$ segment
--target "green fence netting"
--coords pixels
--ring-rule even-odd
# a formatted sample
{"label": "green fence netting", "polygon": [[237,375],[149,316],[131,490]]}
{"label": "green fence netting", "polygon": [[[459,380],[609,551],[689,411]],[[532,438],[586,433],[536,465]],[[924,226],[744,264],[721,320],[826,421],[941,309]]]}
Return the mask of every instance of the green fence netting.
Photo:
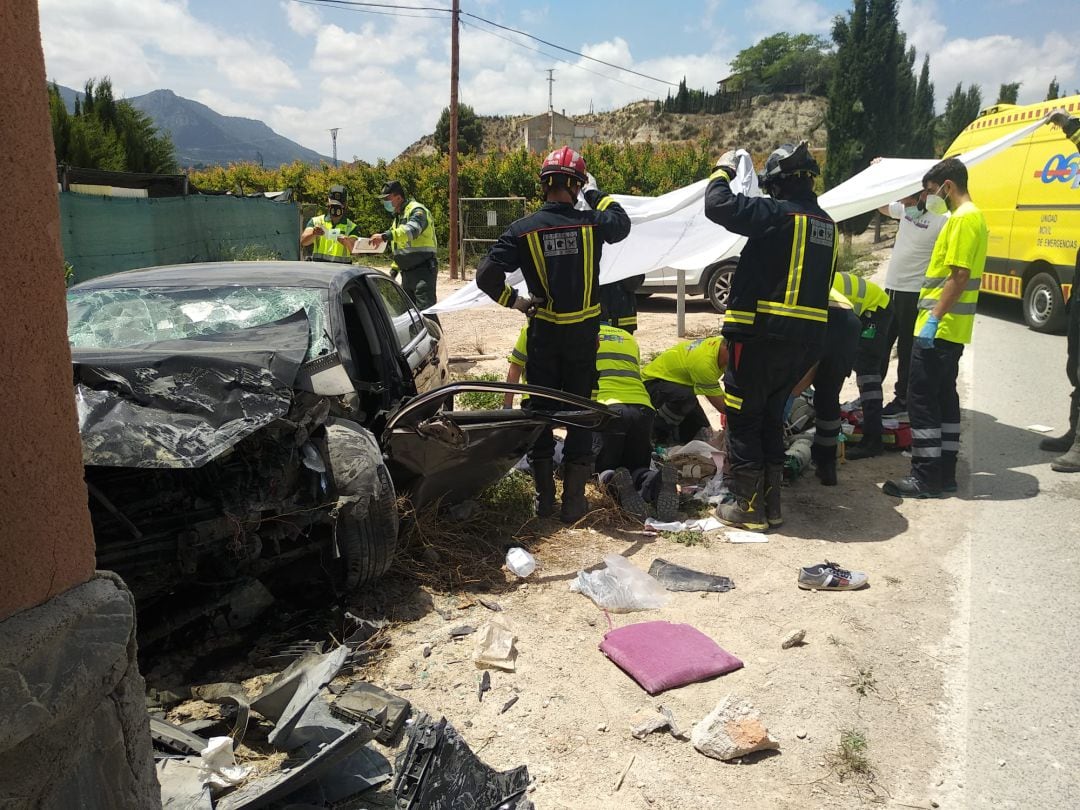
{"label": "green fence netting", "polygon": [[65,260],[74,267],[74,281],[78,282],[115,272],[149,266],[207,261],[275,258],[294,261],[299,258],[299,210],[295,203],[229,196],[199,196],[148,198],[101,197],[74,193],[60,193],[62,240]]}

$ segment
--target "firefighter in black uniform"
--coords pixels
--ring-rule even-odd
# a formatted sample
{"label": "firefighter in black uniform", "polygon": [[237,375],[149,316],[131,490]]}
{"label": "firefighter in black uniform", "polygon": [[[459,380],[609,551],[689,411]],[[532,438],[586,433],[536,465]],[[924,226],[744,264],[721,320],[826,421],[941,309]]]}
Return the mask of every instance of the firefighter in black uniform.
{"label": "firefighter in black uniform", "polygon": [[[477,286],[498,303],[524,312],[529,318],[525,375],[528,382],[589,398],[596,383],[596,359],[600,317],[599,272],[602,244],[622,241],[630,231],[630,219],[622,207],[597,189],[580,154],[567,146],[548,154],[539,173],[545,204],[536,212],[512,223],[481,262],[476,273]],[[564,485],[561,517],[564,522],[576,522],[589,510],[583,490],[593,468],[592,435],[588,430],[570,428],[564,446]],[[537,515],[544,517],[553,515],[555,502],[553,467],[554,441],[550,428],[542,432],[529,453],[537,494]],[[506,283],[506,275],[521,268],[530,296],[522,296]],[[530,406],[536,410],[555,410],[558,403],[532,396]],[[590,208],[582,211],[574,207],[580,194]]]}
{"label": "firefighter in black uniform", "polygon": [[707,218],[748,239],[735,272],[722,332],[728,342],[729,360],[723,380],[728,428],[727,432],[733,501],[717,507],[717,516],[725,524],[759,532],[781,523],[780,492],[784,464],[783,413],[790,391],[820,356],[825,336],[828,303],[837,250],[835,222],[819,207],[812,185],[820,169],[803,141],[798,146],[782,145],[770,155],[758,180],[770,197],[753,197],[734,193],[729,186],[737,165],[734,150],[721,157],[708,185],[704,205]]}

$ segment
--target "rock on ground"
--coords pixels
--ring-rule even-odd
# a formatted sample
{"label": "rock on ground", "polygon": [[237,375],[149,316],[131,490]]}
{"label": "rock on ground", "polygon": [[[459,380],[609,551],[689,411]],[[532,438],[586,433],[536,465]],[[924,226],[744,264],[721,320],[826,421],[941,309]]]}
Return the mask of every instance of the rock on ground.
{"label": "rock on ground", "polygon": [[734,694],[729,694],[703,720],[696,724],[692,732],[691,741],[696,749],[707,756],[722,760],[729,760],[758,751],[779,749],[779,742],[771,738],[759,713],[748,700]]}

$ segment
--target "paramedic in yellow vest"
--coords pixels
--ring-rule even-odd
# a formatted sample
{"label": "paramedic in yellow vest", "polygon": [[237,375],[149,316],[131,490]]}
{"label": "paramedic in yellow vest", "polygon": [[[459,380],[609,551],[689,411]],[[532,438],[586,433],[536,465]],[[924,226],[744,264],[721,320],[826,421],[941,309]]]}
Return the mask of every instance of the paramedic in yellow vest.
{"label": "paramedic in yellow vest", "polygon": [[851,304],[855,315],[861,322],[860,335],[855,351],[854,366],[863,416],[861,441],[850,446],[845,455],[849,461],[880,455],[883,451],[882,432],[883,391],[881,366],[889,350],[889,339],[893,317],[889,294],[882,288],[866,279],[849,273],[838,272],[834,275],[833,289],[842,294]]}
{"label": "paramedic in yellow vest", "polygon": [[956,386],[960,357],[971,340],[978,297],[988,244],[988,230],[982,213],[971,200],[967,188],[968,175],[965,165],[954,157],[936,163],[923,178],[927,211],[951,214],[937,240],[920,294],[910,375],[908,408],[913,439],[911,474],[904,479],[887,481],[882,490],[887,495],[916,498],[936,498],[957,490],[956,465],[960,442],[960,406]]}
{"label": "paramedic in yellow vest", "polygon": [[300,240],[301,247],[311,246],[312,250],[311,260],[347,264],[351,263],[351,252],[357,238],[357,224],[344,217],[347,200],[345,187],[333,184],[330,189],[326,214],[316,216],[309,220]]}
{"label": "paramedic in yellow vest", "polygon": [[384,242],[391,248],[393,256],[391,272],[396,279],[400,272],[402,286],[420,310],[424,310],[436,304],[437,264],[437,242],[431,213],[425,206],[413,199],[407,199],[401,183],[393,179],[382,186],[381,200],[386,211],[394,216],[390,230],[370,236],[372,245],[377,247]]}
{"label": "paramedic in yellow vest", "polygon": [[[618,415],[600,435],[595,467],[602,483],[611,487],[624,510],[642,519],[648,516],[646,501],[654,503],[660,520],[673,520],[677,517],[678,501],[675,470],[667,466],[655,471],[650,469],[652,450],[651,444],[654,410],[650,397],[642,382],[639,345],[628,331],[600,322],[596,363],[597,386],[592,393],[592,399],[608,407]],[[527,359],[527,325],[521,331],[508,360],[507,383],[524,382],[524,370]],[[504,407],[512,407],[513,394],[504,397]]]}
{"label": "paramedic in yellow vest", "polygon": [[708,426],[709,421],[697,398],[704,395],[721,414],[725,412],[724,391],[721,380],[728,362],[728,350],[722,337],[717,336],[681,343],[663,352],[644,367],[641,373],[657,415],[653,431],[656,441],[667,444],[684,444],[692,440],[701,429]]}

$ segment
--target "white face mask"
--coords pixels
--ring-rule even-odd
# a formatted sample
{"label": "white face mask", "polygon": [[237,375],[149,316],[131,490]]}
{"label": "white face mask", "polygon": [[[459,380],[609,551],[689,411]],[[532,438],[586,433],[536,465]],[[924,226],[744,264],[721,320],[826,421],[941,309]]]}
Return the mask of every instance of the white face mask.
{"label": "white face mask", "polygon": [[948,212],[947,198],[942,196],[943,187],[939,186],[937,193],[931,194],[927,194],[925,202],[926,210],[930,213],[936,215],[943,215]]}

